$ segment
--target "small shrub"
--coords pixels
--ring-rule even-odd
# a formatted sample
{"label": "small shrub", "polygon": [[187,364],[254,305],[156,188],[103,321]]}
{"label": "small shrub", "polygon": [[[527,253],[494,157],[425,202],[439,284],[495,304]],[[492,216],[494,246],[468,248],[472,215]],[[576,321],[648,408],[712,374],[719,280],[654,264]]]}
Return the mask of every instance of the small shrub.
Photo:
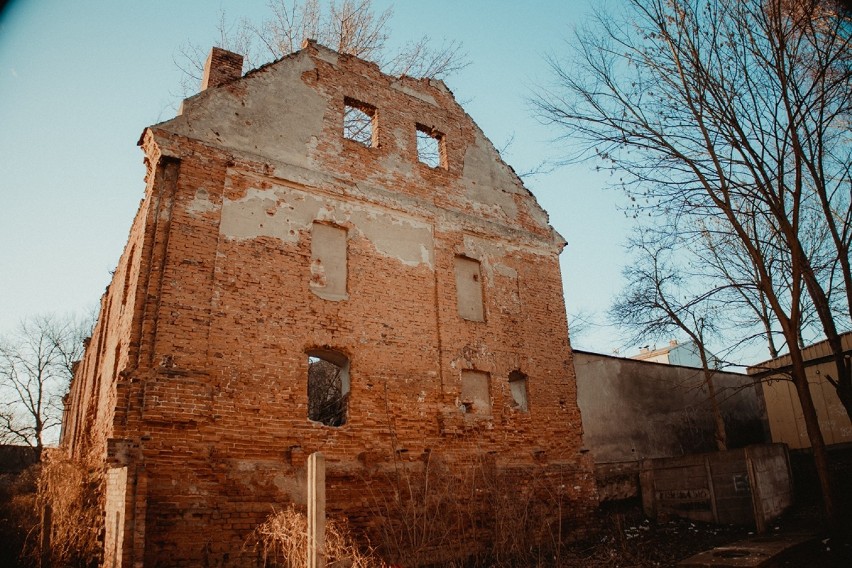
{"label": "small shrub", "polygon": [[[264,567],[285,568],[303,568],[307,562],[308,544],[307,531],[308,527],[306,515],[291,505],[284,509],[273,513],[255,529],[249,539],[248,545],[260,554]],[[346,520],[328,519],[326,523],[325,540],[326,560],[328,567],[367,568],[380,568],[386,566],[384,562],[374,557],[374,549],[368,546],[364,552],[355,543]]]}

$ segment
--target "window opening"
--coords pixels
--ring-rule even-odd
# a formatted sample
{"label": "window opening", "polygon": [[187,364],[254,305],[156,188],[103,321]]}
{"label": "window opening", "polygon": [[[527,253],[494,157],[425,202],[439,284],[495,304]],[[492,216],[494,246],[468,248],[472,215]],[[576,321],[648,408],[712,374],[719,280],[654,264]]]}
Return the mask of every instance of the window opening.
{"label": "window opening", "polygon": [[377,146],[377,140],[375,124],[376,114],[376,108],[365,103],[347,97],[344,101],[343,132],[343,136],[347,139],[357,142],[369,147]]}
{"label": "window opening", "polygon": [[308,419],[328,426],[339,427],[346,423],[350,385],[349,378],[349,360],[344,354],[331,350],[312,350],[307,352],[308,360]]}
{"label": "window opening", "polygon": [[489,377],[487,373],[471,370],[462,370],[461,379],[461,406],[465,413],[484,415],[491,415],[491,402],[489,384]]}
{"label": "window opening", "polygon": [[346,229],[322,223],[314,222],[312,226],[311,239],[311,259],[309,287],[312,292],[323,299],[335,301],[347,299],[347,233]]}
{"label": "window opening", "polygon": [[421,124],[416,124],[416,135],[418,160],[422,163],[430,167],[435,168],[439,167],[446,168],[447,164],[444,142],[444,135],[433,128],[428,127]]}
{"label": "window opening", "polygon": [[523,412],[528,412],[528,402],[527,379],[525,374],[518,370],[515,370],[511,372],[510,371],[508,379],[514,405],[514,407]]}
{"label": "window opening", "polygon": [[454,264],[457,293],[457,310],[460,317],[473,321],[485,321],[480,265],[479,261],[465,257],[457,256]]}

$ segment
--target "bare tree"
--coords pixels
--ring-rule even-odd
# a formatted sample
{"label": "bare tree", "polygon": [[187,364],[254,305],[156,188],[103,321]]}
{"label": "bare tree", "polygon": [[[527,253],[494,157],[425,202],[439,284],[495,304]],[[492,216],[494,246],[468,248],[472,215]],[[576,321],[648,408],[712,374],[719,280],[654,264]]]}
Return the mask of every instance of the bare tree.
{"label": "bare tree", "polygon": [[[269,16],[258,23],[243,19],[231,23],[222,11],[218,28],[218,47],[243,54],[246,67],[252,69],[278,59],[299,49],[305,39],[313,39],[342,53],[377,62],[388,74],[435,78],[443,78],[463,68],[469,63],[459,41],[444,41],[436,47],[427,35],[406,43],[399,51],[389,52],[387,45],[390,34],[389,23],[393,13],[392,6],[377,14],[371,0],[335,0],[323,3],[318,0],[268,0]],[[185,94],[195,91],[202,75],[207,48],[188,43],[180,48],[175,63],[184,74],[182,87]]]}
{"label": "bare tree", "polygon": [[[759,283],[759,275],[748,255],[739,244],[739,240],[733,237],[726,231],[715,231],[705,226],[698,248],[704,252],[703,259],[706,264],[706,271],[711,279],[718,279],[730,285],[723,293],[729,307],[727,311],[729,320],[737,330],[759,329],[757,335],[763,338],[766,343],[770,358],[776,358],[779,354],[776,338],[777,326]],[[733,332],[732,336],[742,344],[744,338]]]}
{"label": "bare tree", "polygon": [[834,1],[808,0],[628,0],[628,14],[598,13],[595,28],[577,33],[578,56],[570,61],[551,60],[557,85],[542,92],[536,102],[542,117],[564,129],[565,139],[577,144],[570,159],[596,157],[623,175],[623,187],[636,202],[637,211],[665,219],[672,233],[695,231],[708,222],[734,239],[748,258],[754,274],[752,278],[784,338],[792,363],[792,373],[814,454],[828,516],[833,516],[825,447],[806,378],[800,342],[804,323],[803,306],[810,302],[833,353],[837,376],[829,377],[852,418],[852,371],[840,344],[840,330],[850,327],[852,280],[849,271],[852,141],[848,122],[852,112],[852,70],[850,18]]}
{"label": "bare tree", "polygon": [[675,331],[685,333],[697,347],[709,403],[714,421],[714,436],[717,449],[722,451],[727,449],[727,438],[724,420],[720,409],[713,378],[717,368],[708,360],[707,339],[716,332],[716,321],[719,310],[717,296],[723,289],[697,287],[690,281],[683,258],[678,262],[678,254],[690,251],[679,250],[676,241],[664,233],[655,239],[645,238],[650,234],[637,231],[637,235],[631,241],[630,247],[637,258],[624,272],[627,283],[623,292],[615,300],[610,310],[610,317],[616,324],[633,332],[635,339],[660,338]]}
{"label": "bare tree", "polygon": [[92,322],[87,318],[62,318],[51,315],[42,315],[23,320],[14,335],[0,338],[0,442],[24,444],[35,448],[40,455],[43,446],[55,440],[62,415],[62,398],[67,391],[76,363],[82,355],[84,338],[91,334]]}

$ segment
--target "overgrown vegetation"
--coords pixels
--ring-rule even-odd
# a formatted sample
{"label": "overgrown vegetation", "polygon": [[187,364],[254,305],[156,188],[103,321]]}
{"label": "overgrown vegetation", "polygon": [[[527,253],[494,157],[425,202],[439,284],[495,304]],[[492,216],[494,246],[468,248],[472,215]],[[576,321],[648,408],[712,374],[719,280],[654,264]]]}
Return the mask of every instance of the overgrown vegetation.
{"label": "overgrown vegetation", "polygon": [[527,465],[514,469],[499,468],[489,456],[481,456],[466,463],[448,463],[426,451],[420,460],[404,462],[397,458],[392,469],[377,472],[362,480],[370,492],[371,517],[379,520],[372,529],[374,541],[385,560],[415,566],[528,566],[545,565],[558,560],[578,537],[586,534],[590,526],[569,526],[567,519],[579,516],[583,522],[589,521],[572,503],[566,488],[566,481],[561,470],[537,465]]}
{"label": "overgrown vegetation", "polygon": [[[255,529],[246,545],[259,554],[263,566],[286,568],[302,568],[307,565],[308,547],[308,526],[306,513],[292,505],[273,513]],[[387,565],[375,556],[374,551],[369,545],[359,547],[354,538],[345,519],[328,519],[326,523],[325,540],[326,561],[328,566],[346,566],[352,568],[380,568]]]}
{"label": "overgrown vegetation", "polygon": [[38,518],[36,506],[36,495],[40,465],[35,463],[20,473],[0,474],[0,566],[17,566],[21,560],[20,555],[27,541],[37,536]]}
{"label": "overgrown vegetation", "polygon": [[40,523],[34,529],[25,549],[25,554],[36,564],[42,559],[49,561],[52,567],[83,568],[97,565],[102,551],[101,532],[103,521],[104,476],[101,468],[69,459],[63,452],[56,450],[43,453],[35,503],[35,512],[41,515]]}

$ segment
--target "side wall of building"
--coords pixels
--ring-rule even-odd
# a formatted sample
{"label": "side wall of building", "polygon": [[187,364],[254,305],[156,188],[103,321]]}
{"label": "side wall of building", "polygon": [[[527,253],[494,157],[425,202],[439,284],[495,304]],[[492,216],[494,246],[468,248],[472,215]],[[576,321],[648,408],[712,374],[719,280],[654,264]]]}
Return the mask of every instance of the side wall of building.
{"label": "side wall of building", "polygon": [[[811,448],[799,399],[794,386],[785,372],[789,372],[789,355],[750,367],[749,372],[761,381],[773,442],[784,442],[792,449]],[[825,377],[836,375],[836,368],[831,358],[831,351],[826,341],[806,348],[803,352],[809,386],[823,436],[826,444],[852,444],[852,424],[833,386]],[[847,353],[852,353],[852,332],[842,335],[842,346]]]}
{"label": "side wall of building", "polygon": [[[82,359],[77,368],[64,402],[63,424],[60,444],[74,458],[80,460],[103,460],[106,455],[106,441],[112,434],[115,409],[120,405],[116,387],[130,367],[135,365],[135,354],[141,330],[145,290],[143,288],[148,277],[152,234],[148,225],[153,179],[149,179],[148,188],[130,230],[127,243],[110,282],[101,298],[97,322],[90,337],[85,341],[86,348]],[[149,165],[149,178],[153,170]]]}

